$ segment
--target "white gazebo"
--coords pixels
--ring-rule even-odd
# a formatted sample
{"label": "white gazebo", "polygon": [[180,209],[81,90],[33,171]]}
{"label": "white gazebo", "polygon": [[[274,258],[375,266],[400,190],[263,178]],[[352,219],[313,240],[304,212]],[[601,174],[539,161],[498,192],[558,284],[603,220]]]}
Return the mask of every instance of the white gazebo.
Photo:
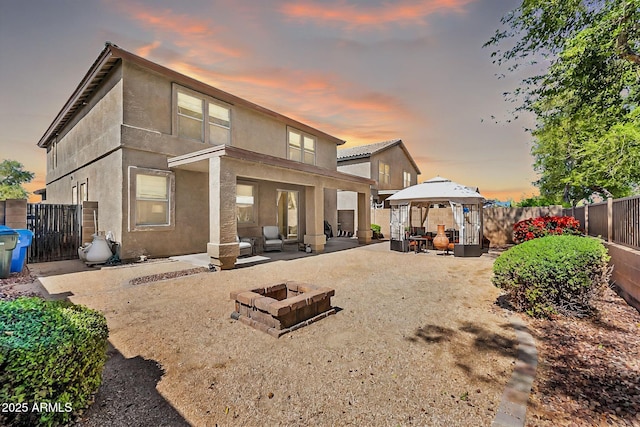
{"label": "white gazebo", "polygon": [[464,186],[442,177],[438,176],[420,184],[408,187],[387,198],[391,206],[391,250],[406,251],[408,246],[407,242],[408,236],[407,231],[411,229],[412,215],[420,215],[420,224],[424,224],[427,220],[430,207],[435,204],[449,204],[452,209],[458,236],[458,241],[454,247],[454,255],[459,256],[480,256],[482,252],[483,233],[482,214],[482,207],[485,200],[476,188]]}

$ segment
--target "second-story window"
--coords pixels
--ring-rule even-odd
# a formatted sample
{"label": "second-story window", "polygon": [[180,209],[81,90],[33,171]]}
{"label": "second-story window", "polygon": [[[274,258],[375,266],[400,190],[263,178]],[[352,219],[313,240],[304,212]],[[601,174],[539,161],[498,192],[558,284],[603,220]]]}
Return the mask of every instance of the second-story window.
{"label": "second-story window", "polygon": [[387,164],[381,161],[379,161],[379,169],[378,182],[382,184],[389,184],[390,182],[390,171],[389,164]]}
{"label": "second-story window", "polygon": [[403,171],[403,187],[405,188],[411,186],[411,173],[406,171]]}
{"label": "second-story window", "polygon": [[203,100],[178,91],[177,99],[178,106],[177,110],[178,120],[178,135],[185,138],[203,141],[203,119],[204,115],[203,108]]}
{"label": "second-story window", "polygon": [[316,141],[315,137],[293,129],[289,129],[288,136],[288,158],[300,162],[315,165],[316,161]]}
{"label": "second-story window", "polygon": [[183,89],[178,89],[176,100],[177,104],[176,113],[176,117],[177,135],[184,138],[205,142],[215,145],[230,143],[230,133],[231,117],[230,108],[210,98],[192,91],[187,91]]}
{"label": "second-story window", "polygon": [[229,139],[230,125],[230,109],[220,105],[209,102],[208,104],[209,130],[209,135],[208,139],[210,143],[215,145],[219,144],[228,143]]}

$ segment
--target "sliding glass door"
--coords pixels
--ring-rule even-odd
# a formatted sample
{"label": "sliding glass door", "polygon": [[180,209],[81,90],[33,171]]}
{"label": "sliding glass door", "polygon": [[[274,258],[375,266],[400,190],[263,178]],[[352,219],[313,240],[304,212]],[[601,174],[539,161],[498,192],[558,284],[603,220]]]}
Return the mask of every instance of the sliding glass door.
{"label": "sliding glass door", "polygon": [[288,240],[297,240],[299,231],[298,232],[299,218],[298,205],[299,195],[297,191],[278,190],[277,202],[278,220],[278,225],[280,233]]}

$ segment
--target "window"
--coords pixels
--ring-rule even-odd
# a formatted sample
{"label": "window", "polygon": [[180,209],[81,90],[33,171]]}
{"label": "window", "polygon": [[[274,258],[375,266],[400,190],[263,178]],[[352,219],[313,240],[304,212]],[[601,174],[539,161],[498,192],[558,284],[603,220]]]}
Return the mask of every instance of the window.
{"label": "window", "polygon": [[130,230],[142,230],[159,227],[167,228],[169,226],[173,227],[174,222],[173,218],[174,214],[173,200],[174,184],[174,175],[168,171],[130,167],[130,212],[129,216]]}
{"label": "window", "polygon": [[73,186],[72,189],[72,203],[73,205],[77,205],[78,203],[78,199],[77,186]]}
{"label": "window", "polygon": [[169,189],[168,187],[169,181],[168,177],[163,176],[136,174],[136,225],[169,225]]}
{"label": "window", "polygon": [[80,193],[79,198],[80,202],[84,201],[88,201],[87,183],[81,183],[80,186]]}
{"label": "window", "polygon": [[181,137],[185,138],[209,143],[213,145],[226,144],[230,144],[230,135],[231,115],[230,108],[220,101],[215,100],[202,94],[182,88],[176,88],[176,134]]}
{"label": "window", "polygon": [[225,144],[229,142],[230,122],[230,110],[217,104],[209,103],[208,106],[209,128],[209,143],[214,145],[221,144]]}
{"label": "window", "polygon": [[58,168],[57,167],[57,162],[58,158],[57,153],[57,141],[53,141],[47,148],[48,161],[48,165],[52,169]]}
{"label": "window", "polygon": [[406,171],[403,171],[403,188],[405,188],[411,186],[412,184],[411,185],[412,180],[411,173]]}
{"label": "window", "polygon": [[178,118],[178,135],[185,138],[203,141],[203,100],[178,91],[178,106],[177,110]]}
{"label": "window", "polygon": [[379,161],[379,169],[378,182],[382,184],[389,184],[390,182],[390,174],[389,165],[381,161]]}
{"label": "window", "polygon": [[249,223],[255,223],[255,185],[243,184],[238,183],[236,187],[236,211],[238,224]]}
{"label": "window", "polygon": [[289,129],[288,134],[288,158],[300,162],[315,165],[316,161],[316,139],[312,136],[293,129]]}

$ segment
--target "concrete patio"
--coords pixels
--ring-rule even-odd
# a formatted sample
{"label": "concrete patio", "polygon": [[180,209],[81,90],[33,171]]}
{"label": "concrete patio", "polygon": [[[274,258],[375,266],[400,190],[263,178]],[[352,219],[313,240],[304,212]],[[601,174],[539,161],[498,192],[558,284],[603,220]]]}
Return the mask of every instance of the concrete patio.
{"label": "concrete patio", "polygon": [[[308,253],[299,250],[297,242],[294,244],[284,244],[284,251],[270,251],[250,256],[240,257],[236,260],[235,267],[239,268],[251,266],[267,262],[296,259],[316,255],[318,253]],[[338,237],[327,240],[323,253],[328,253],[355,248],[360,245],[357,238],[343,238]],[[208,267],[210,263],[210,259],[207,253],[200,253],[170,257],[171,260],[181,261],[190,263],[196,266]]]}

